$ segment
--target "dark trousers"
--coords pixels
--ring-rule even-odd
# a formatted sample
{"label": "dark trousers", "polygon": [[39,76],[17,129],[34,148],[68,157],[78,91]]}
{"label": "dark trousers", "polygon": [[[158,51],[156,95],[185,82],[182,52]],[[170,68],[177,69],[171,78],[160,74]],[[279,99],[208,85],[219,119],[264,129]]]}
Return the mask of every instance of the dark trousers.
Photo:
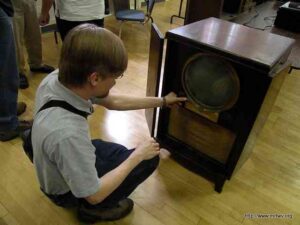
{"label": "dark trousers", "polygon": [[[157,156],[152,159],[143,161],[131,171],[131,172],[116,190],[109,195],[109,196],[96,206],[93,206],[83,199],[77,199],[69,192],[63,195],[47,195],[53,202],[60,206],[65,207],[72,207],[80,205],[78,204],[83,204],[87,207],[111,207],[116,205],[119,201],[128,197],[136,188],[140,184],[146,179],[150,176],[157,167],[159,162],[159,157]],[[114,143],[109,142],[105,142],[101,140],[93,140],[92,142],[96,149],[96,167],[99,177],[101,177],[105,174],[119,166],[122,162],[126,160],[134,150],[129,150],[125,147],[121,145]]]}
{"label": "dark trousers", "polygon": [[71,29],[72,29],[77,26],[81,24],[88,23],[94,24],[100,27],[104,27],[104,19],[91,20],[87,21],[69,21],[61,19],[58,17],[56,17],[56,21],[57,27],[61,37],[62,41],[64,41],[65,37]]}
{"label": "dark trousers", "polygon": [[0,104],[1,102],[0,111],[0,132],[14,130],[18,126],[17,107],[18,88],[19,84],[19,79],[14,39],[12,23],[12,18],[8,16],[4,10],[0,6]]}

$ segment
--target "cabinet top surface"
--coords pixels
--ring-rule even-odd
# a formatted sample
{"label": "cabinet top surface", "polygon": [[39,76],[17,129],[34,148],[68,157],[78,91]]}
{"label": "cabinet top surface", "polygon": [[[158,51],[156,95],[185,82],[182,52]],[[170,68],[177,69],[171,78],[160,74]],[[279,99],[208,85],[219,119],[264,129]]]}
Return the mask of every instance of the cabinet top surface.
{"label": "cabinet top surface", "polygon": [[174,29],[170,30],[167,35],[168,38],[174,35],[180,38],[188,39],[201,45],[204,45],[238,57],[253,61],[271,68],[290,50],[294,42],[294,39],[289,38],[278,35],[265,32],[234,23],[215,18],[210,18],[203,20]]}

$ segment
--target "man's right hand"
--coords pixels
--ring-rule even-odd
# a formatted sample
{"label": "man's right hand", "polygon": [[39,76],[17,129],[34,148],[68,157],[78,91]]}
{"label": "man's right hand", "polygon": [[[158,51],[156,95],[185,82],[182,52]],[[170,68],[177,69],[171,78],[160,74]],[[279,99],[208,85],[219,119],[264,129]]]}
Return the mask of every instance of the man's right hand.
{"label": "man's right hand", "polygon": [[160,154],[160,148],[158,143],[152,138],[148,140],[144,142],[137,146],[133,153],[130,155],[133,157],[138,157],[141,161],[146,160],[148,160]]}
{"label": "man's right hand", "polygon": [[39,19],[39,24],[42,26],[44,26],[48,24],[50,19],[50,17],[49,13],[41,13]]}

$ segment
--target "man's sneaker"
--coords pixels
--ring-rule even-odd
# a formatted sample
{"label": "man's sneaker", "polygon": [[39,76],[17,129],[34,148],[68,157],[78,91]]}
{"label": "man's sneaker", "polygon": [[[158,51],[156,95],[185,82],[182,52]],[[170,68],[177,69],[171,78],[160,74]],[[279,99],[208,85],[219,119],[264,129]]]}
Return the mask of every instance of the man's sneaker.
{"label": "man's sneaker", "polygon": [[25,89],[29,87],[28,79],[27,78],[25,74],[21,73],[19,73],[19,88],[21,89]]}
{"label": "man's sneaker", "polygon": [[20,132],[24,131],[25,130],[30,129],[32,126],[32,121],[27,121],[23,120],[25,121],[19,121],[19,123],[18,127],[13,130],[4,131],[0,131],[0,141],[8,141],[13,139],[19,136]]}
{"label": "man's sneaker", "polygon": [[50,73],[55,70],[55,68],[51,66],[46,64],[42,64],[41,66],[37,67],[30,67],[30,71],[33,72],[46,73]]}
{"label": "man's sneaker", "polygon": [[128,198],[125,199],[120,201],[115,207],[109,208],[88,208],[83,205],[80,206],[78,210],[78,218],[81,222],[88,223],[94,223],[97,221],[111,221],[120,219],[124,217],[129,214],[132,210],[134,204],[132,200]]}

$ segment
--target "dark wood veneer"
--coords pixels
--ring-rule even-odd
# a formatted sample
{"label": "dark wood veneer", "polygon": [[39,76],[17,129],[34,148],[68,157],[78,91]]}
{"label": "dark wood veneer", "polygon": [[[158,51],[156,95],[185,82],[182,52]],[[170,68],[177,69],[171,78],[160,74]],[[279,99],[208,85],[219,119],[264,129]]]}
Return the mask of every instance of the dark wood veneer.
{"label": "dark wood veneer", "polygon": [[[233,107],[217,114],[205,114],[197,113],[197,107],[193,107],[189,103],[174,109],[167,108],[160,110],[159,115],[156,138],[160,144],[170,150],[174,159],[186,167],[212,180],[215,184],[215,190],[221,192],[225,180],[230,178],[234,172],[244,163],[253,148],[256,139],[268,115],[288,71],[276,72],[278,67],[285,62],[295,40],[277,35],[266,33],[215,18],[210,18],[168,31],[166,35],[167,45],[162,84],[162,96],[172,91],[180,95],[185,95],[181,77],[185,63],[196,54],[205,53],[217,55],[230,63],[237,73],[240,84],[240,92],[237,101]],[[147,89],[150,96],[157,95],[160,77],[160,72],[157,68],[157,63],[149,62],[149,77],[158,79],[150,81]],[[158,42],[158,36],[152,32],[152,41]],[[151,48],[151,56],[155,50]],[[150,71],[156,71],[154,76]],[[153,64],[155,69],[151,69]]]}

